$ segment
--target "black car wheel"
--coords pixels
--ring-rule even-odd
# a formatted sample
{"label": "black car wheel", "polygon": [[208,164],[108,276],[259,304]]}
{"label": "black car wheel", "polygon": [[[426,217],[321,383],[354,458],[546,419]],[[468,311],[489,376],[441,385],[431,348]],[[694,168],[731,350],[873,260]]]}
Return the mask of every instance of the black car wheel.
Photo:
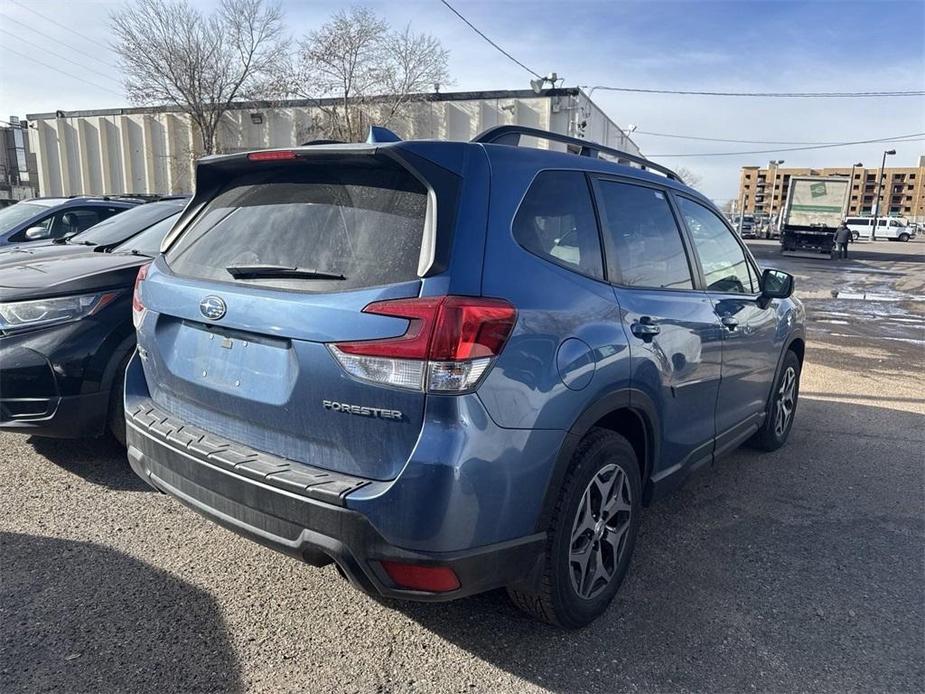
{"label": "black car wheel", "polygon": [[639,467],[634,450],[625,438],[609,430],[593,429],[580,444],[574,455],[548,530],[548,535],[543,575],[538,588],[511,587],[508,592],[517,606],[539,619],[564,628],[577,628],[588,624],[605,611],[616,593],[628,569],[638,530],[641,507],[641,483]]}
{"label": "black car wheel", "polygon": [[785,444],[793,425],[798,400],[801,369],[800,360],[792,350],[787,351],[770,399],[770,408],[763,425],[749,442],[754,447],[766,451],[776,450]]}

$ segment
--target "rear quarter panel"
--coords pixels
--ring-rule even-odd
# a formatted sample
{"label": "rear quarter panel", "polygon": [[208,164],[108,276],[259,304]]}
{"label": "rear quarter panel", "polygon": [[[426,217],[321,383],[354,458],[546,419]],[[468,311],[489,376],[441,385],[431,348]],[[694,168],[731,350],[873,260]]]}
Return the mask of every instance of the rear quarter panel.
{"label": "rear quarter panel", "polygon": [[[527,252],[512,235],[512,222],[524,194],[539,170],[571,168],[566,163],[537,168],[536,159],[510,147],[493,147],[488,154],[493,166],[491,199],[482,286],[484,296],[506,298],[518,309],[518,320],[510,340],[478,392],[489,414],[500,427],[568,430],[588,406],[605,393],[630,384],[627,341],[619,308],[609,284],[580,275]],[[549,153],[540,152],[540,157],[549,157]],[[562,380],[565,374],[570,386]]]}

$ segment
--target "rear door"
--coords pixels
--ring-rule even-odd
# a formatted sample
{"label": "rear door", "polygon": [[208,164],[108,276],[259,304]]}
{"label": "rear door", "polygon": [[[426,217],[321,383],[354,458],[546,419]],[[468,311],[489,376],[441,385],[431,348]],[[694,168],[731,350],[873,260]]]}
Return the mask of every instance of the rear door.
{"label": "rear door", "polygon": [[421,284],[418,272],[428,222],[433,216],[426,186],[406,169],[381,157],[369,156],[316,164],[305,162],[256,164],[233,175],[152,268],[142,290],[147,314],[139,332],[147,381],[154,400],[162,407],[189,422],[230,439],[292,460],[375,479],[392,479],[409,456],[421,428],[425,395],[419,390],[372,385],[350,376],[334,357],[328,343],[400,336],[409,328],[409,320],[362,312],[373,301],[418,296]]}
{"label": "rear door", "polygon": [[677,204],[695,250],[703,275],[704,286],[715,313],[722,325],[722,377],[716,409],[717,453],[741,442],[741,437],[760,421],[765,410],[779,355],[779,344],[775,339],[777,325],[776,304],[761,304],[757,269],[739,241],[718,215],[702,204],[682,195],[676,195]]}
{"label": "rear door", "polygon": [[617,179],[597,178],[596,185],[604,235],[608,277],[616,285],[615,294],[621,308],[633,364],[632,387],[642,390],[654,400],[660,412],[662,425],[661,470],[654,471],[656,481],[685,466],[694,467],[712,460],[715,406],[721,378],[722,339],[720,322],[709,297],[695,288],[690,259],[666,189]]}

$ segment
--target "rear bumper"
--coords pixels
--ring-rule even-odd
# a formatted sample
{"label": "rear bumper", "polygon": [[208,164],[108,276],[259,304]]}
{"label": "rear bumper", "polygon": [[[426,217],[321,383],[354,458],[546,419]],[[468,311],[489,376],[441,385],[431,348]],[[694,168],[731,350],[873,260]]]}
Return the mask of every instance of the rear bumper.
{"label": "rear bumper", "polygon": [[834,235],[813,233],[807,233],[784,231],[780,237],[780,242],[783,250],[809,250],[823,252],[831,252],[835,246],[834,239]]}
{"label": "rear bumper", "polygon": [[[129,461],[133,470],[153,487],[171,495],[189,507],[233,531],[286,554],[319,566],[334,561],[353,584],[366,592],[391,597],[423,601],[447,601],[514,583],[536,580],[546,540],[543,533],[472,549],[452,552],[431,552],[404,549],[389,543],[363,514],[346,507],[346,496],[368,484],[366,480],[325,471],[258,453],[176,422],[147,400],[127,406],[127,440]],[[449,592],[433,593],[399,588],[391,581],[379,562],[385,560],[451,568],[459,578],[460,588]]]}

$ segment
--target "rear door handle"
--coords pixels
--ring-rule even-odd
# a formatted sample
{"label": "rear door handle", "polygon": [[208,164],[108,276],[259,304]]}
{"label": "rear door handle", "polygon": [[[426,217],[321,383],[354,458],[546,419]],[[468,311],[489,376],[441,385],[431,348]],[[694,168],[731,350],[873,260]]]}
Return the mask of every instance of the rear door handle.
{"label": "rear door handle", "polygon": [[723,316],[721,319],[722,324],[730,331],[734,331],[738,326],[738,320],[731,316]]}
{"label": "rear door handle", "polygon": [[660,327],[654,323],[647,316],[643,316],[639,321],[635,322],[631,325],[631,330],[635,336],[647,342],[651,341],[654,337],[660,333]]}

